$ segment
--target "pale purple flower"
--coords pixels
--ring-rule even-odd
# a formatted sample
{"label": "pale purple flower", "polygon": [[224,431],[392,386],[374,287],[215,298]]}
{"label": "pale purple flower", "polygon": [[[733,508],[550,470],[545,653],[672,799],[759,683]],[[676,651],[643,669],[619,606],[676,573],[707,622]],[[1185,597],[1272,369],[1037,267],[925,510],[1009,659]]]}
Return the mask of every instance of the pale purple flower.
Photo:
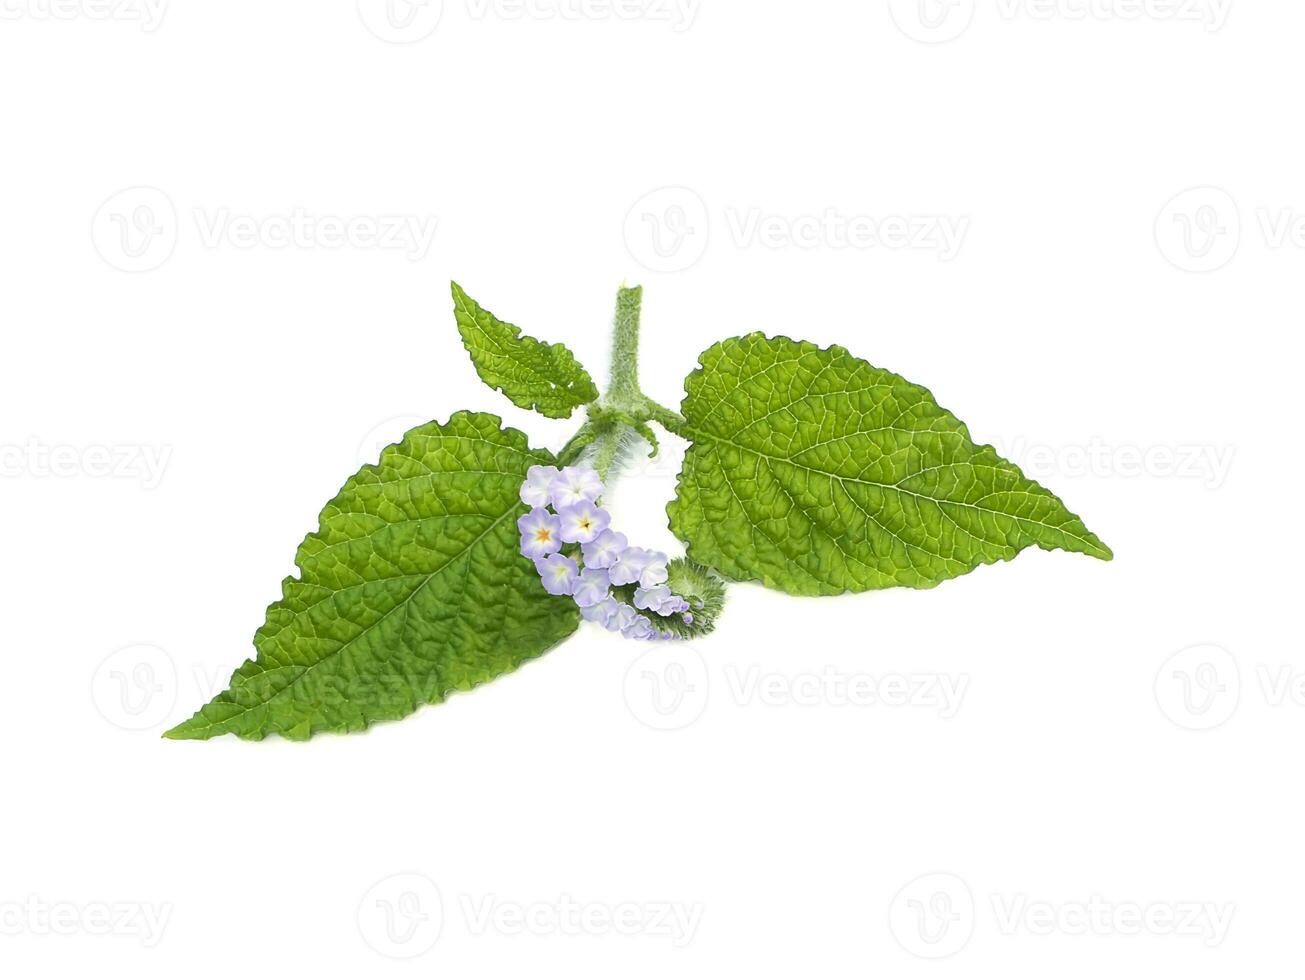
{"label": "pale purple flower", "polygon": [[576,562],[560,554],[555,554],[545,558],[536,558],[535,564],[545,589],[550,595],[569,596],[573,594],[579,579],[579,571]]}
{"label": "pale purple flower", "polygon": [[619,601],[609,595],[609,596],[596,604],[580,608],[581,616],[588,621],[598,623],[608,629],[614,628],[610,625],[621,605]]}
{"label": "pale purple flower", "polygon": [[633,603],[636,608],[661,613],[663,605],[667,604],[674,598],[668,585],[659,585],[650,589],[636,587],[633,598]]}
{"label": "pale purple flower", "polygon": [[646,561],[639,577],[639,582],[642,587],[650,589],[666,582],[668,578],[668,557],[663,553],[656,551],[647,551],[646,556]]}
{"label": "pale purple flower", "polygon": [[603,492],[604,488],[595,470],[585,467],[565,467],[552,479],[549,489],[551,504],[559,510],[584,502],[594,503]]}
{"label": "pale purple flower", "polygon": [[645,615],[635,614],[627,620],[626,624],[621,627],[621,634],[628,639],[650,639],[656,632],[649,618]]}
{"label": "pale purple flower", "polygon": [[672,594],[668,585],[662,584],[649,589],[641,587],[636,588],[633,599],[634,605],[638,608],[651,611],[662,616],[669,616],[689,610],[689,603],[681,597]]}
{"label": "pale purple flower", "polygon": [[542,507],[535,507],[517,521],[521,536],[521,553],[533,559],[542,558],[556,551],[561,547],[560,522],[558,518]]}
{"label": "pale purple flower", "polygon": [[610,525],[610,514],[587,500],[574,505],[559,510],[560,532],[563,541],[570,543],[590,543]]}
{"label": "pale purple flower", "polygon": [[603,531],[590,542],[583,544],[582,549],[585,567],[608,569],[616,560],[620,553],[628,547],[627,535],[608,529]]}
{"label": "pale purple flower", "polygon": [[610,631],[620,632],[625,638],[643,640],[674,639],[674,634],[656,628],[648,616],[641,614],[634,608],[609,595],[599,603],[581,609],[581,614],[586,620],[599,623]]}
{"label": "pale purple flower", "polygon": [[614,614],[607,624],[607,629],[615,631],[621,631],[633,624],[638,614],[632,606],[619,602]]}
{"label": "pale purple flower", "polygon": [[610,597],[610,582],[608,574],[605,570],[585,568],[581,574],[573,594],[576,604],[583,609],[597,605]]}
{"label": "pale purple flower", "polygon": [[620,553],[608,568],[612,583],[616,585],[626,585],[638,582],[648,562],[648,552],[644,549],[636,547],[628,547]]}
{"label": "pale purple flower", "polygon": [[[572,596],[583,618],[635,640],[675,640],[674,633],[654,623],[650,616],[667,617],[682,613],[685,622],[692,622],[689,601],[672,593],[668,583],[668,557],[661,552],[629,546],[627,536],[610,529],[610,515],[595,503],[603,491],[603,484],[591,467],[531,467],[520,491],[521,499],[533,508],[518,520],[522,553],[533,559],[545,590],[555,596]],[[612,596],[612,586],[635,586],[632,606]],[[584,567],[559,551],[564,543],[581,545]]]}
{"label": "pale purple flower", "polygon": [[530,467],[527,472],[527,478],[520,488],[520,497],[523,502],[533,508],[546,507],[550,501],[550,488],[552,481],[559,476],[559,470],[552,466],[535,465]]}

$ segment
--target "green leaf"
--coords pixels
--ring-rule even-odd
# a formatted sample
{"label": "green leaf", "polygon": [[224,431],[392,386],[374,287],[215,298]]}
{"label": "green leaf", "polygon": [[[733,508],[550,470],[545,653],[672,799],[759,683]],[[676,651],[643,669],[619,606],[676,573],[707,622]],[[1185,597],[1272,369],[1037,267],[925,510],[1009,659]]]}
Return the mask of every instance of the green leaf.
{"label": "green leaf", "polygon": [[525,436],[491,415],[461,412],[442,425],[432,422],[411,430],[399,444],[385,448],[378,465],[364,466],[321,513],[319,530],[305,538],[295,558],[302,575],[283,582],[283,598],[268,609],[266,623],[253,637],[258,656],[235,671],[229,688],[187,721],[166,733],[169,738],[204,739],[229,732],[250,740],[274,733],[303,740],[319,732],[358,732],[374,722],[402,718],[422,705],[442,702],[450,691],[471,689],[541,654],[577,629],[579,615],[571,601],[546,595],[531,563],[519,553],[516,518],[526,510],[517,496],[529,466],[554,462],[551,453],[529,449]]}
{"label": "green leaf", "polygon": [[837,345],[821,351],[813,344],[755,334],[718,343],[705,352],[686,383],[684,436],[692,441],[669,512],[673,531],[688,544],[688,556],[736,580],[752,580],[797,595],[824,595],[896,586],[929,587],[985,564],[1011,558],[1028,545],[1077,552],[1108,560],[1112,553],[1055,495],[1027,478],[989,446],[975,446],[965,425],[938,405],[927,390],[857,358]]}
{"label": "green leaf", "polygon": [[550,418],[568,418],[577,407],[596,400],[599,393],[591,377],[563,344],[548,344],[521,334],[520,328],[500,320],[472,300],[455,281],[452,287],[457,324],[464,344],[483,383],[501,391],[518,407],[537,411]]}

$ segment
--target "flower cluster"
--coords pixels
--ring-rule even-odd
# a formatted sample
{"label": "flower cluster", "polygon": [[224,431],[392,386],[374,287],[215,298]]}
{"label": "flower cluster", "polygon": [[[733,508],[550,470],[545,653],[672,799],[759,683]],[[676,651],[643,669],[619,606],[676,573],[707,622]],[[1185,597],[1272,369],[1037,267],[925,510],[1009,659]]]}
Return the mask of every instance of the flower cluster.
{"label": "flower cluster", "polygon": [[630,546],[626,536],[610,528],[610,515],[596,504],[604,488],[595,470],[583,467],[536,466],[531,467],[519,496],[532,509],[518,521],[522,554],[534,561],[545,590],[553,595],[572,597],[584,618],[633,639],[674,639],[677,635],[666,627],[664,620],[677,615],[685,625],[694,622],[688,600],[673,594],[668,583],[668,557],[660,552]]}

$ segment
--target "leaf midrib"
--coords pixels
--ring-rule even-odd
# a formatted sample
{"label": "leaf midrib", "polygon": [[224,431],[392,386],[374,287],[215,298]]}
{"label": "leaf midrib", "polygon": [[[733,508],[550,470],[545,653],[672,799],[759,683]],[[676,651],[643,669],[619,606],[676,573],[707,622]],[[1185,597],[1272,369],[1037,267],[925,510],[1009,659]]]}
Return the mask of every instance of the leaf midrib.
{"label": "leaf midrib", "polygon": [[[849,483],[875,487],[907,495],[933,504],[941,509],[944,503],[964,507],[1010,520],[1035,525],[1064,535],[1082,544],[1089,555],[1101,555],[1102,547],[1064,528],[1031,518],[1022,517],[991,508],[965,502],[933,497],[905,489],[897,485],[844,476],[800,463],[790,458],[774,456],[726,438],[692,428],[688,434],[695,440],[703,439],[727,445],[739,450],[773,462],[784,464],[837,481],[841,484]],[[1027,490],[1011,490],[1006,492],[1038,496]],[[927,549],[919,549],[928,554]],[[945,557],[936,555],[940,559]]]}
{"label": "leaf midrib", "polygon": [[[398,603],[360,633],[338,647],[316,662],[303,668],[301,672],[268,697],[225,718],[219,723],[207,723],[206,729],[229,726],[231,722],[255,709],[269,705],[309,675],[315,668],[339,655],[359,641],[382,623],[398,609],[407,607],[420,592],[438,575],[454,563],[470,553],[474,547],[506,519],[515,513],[517,506],[513,504],[474,539],[463,548],[423,578],[402,601]],[[341,590],[331,590],[333,594]]]}
{"label": "leaf midrib", "polygon": [[[456,299],[460,311],[466,315],[478,333],[493,346],[497,355],[526,372],[535,380],[521,379],[527,383],[542,384],[547,390],[547,394],[562,393],[573,396],[565,401],[574,408],[584,403],[575,399],[572,387],[578,380],[562,384],[551,378],[507,349],[480,324],[475,314],[467,307],[466,302],[471,298],[462,293]],[[550,360],[552,350],[550,346],[534,338],[523,336],[519,327],[499,321],[514,331],[513,338],[524,345],[532,342],[542,349],[549,351],[550,357],[541,357],[540,360]],[[489,315],[484,309],[480,308],[482,313]]]}

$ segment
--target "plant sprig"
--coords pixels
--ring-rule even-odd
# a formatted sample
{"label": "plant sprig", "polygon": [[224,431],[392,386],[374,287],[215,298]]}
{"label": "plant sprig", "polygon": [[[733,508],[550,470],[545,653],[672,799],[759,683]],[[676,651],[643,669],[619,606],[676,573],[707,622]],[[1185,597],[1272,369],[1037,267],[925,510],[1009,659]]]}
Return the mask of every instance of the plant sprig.
{"label": "plant sprig", "polygon": [[[618,478],[622,462],[640,446],[660,451],[654,425],[689,442],[667,517],[687,556],[669,562],[660,586],[690,605],[691,616],[646,610],[656,634],[701,635],[717,625],[726,582],[753,582],[795,596],[817,596],[901,586],[928,588],[1034,546],[1110,560],[1111,550],[1053,495],[988,446],[975,444],[963,422],[937,404],[930,392],[843,349],[754,333],[717,342],[701,354],[678,412],[643,395],[637,374],[642,289],[618,291],[608,389],[601,395],[588,372],[566,346],[538,341],[483,308],[455,283],[452,287],[457,327],[479,377],[520,407],[563,419],[582,409],[585,420],[558,454],[530,447],[527,437],[490,414],[464,412],[414,428],[346,482],[297,551],[298,577],[288,578],[253,640],[257,655],[235,671],[228,689],[166,735],[175,739],[205,739],[228,733],[247,739],[358,731],[484,683],[553,647],[580,627],[580,611],[570,595],[550,595],[520,545],[518,523],[528,512],[522,493],[531,468],[592,466],[603,483]],[[614,600],[636,601],[632,589],[618,583]]]}

